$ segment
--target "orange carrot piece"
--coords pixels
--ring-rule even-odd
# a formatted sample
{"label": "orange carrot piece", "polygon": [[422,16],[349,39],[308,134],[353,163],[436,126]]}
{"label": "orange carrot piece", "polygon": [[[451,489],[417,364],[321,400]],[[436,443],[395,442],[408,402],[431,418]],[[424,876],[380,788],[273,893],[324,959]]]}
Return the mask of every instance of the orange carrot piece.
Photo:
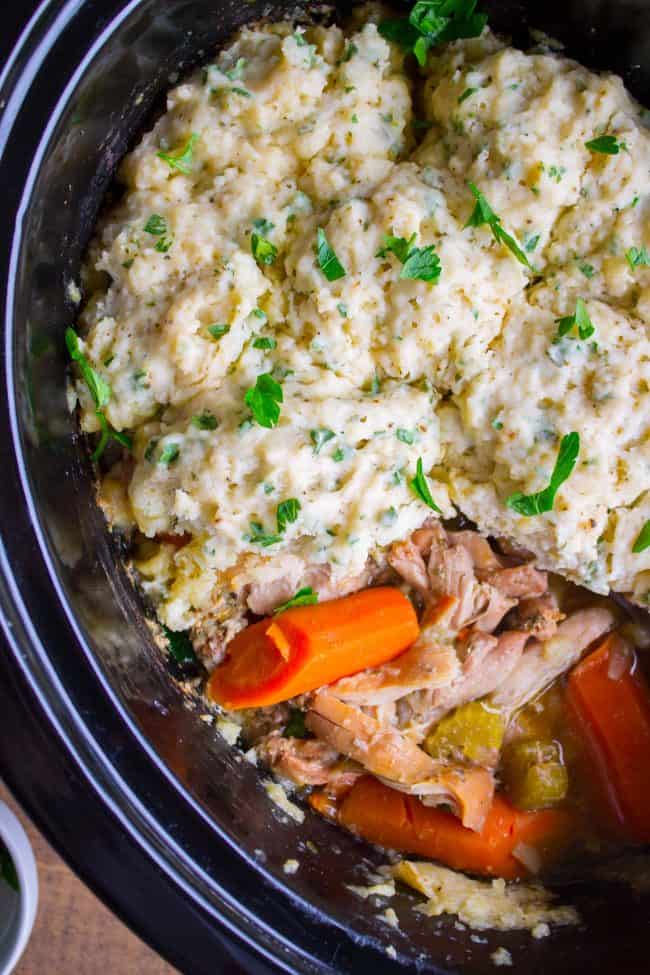
{"label": "orange carrot piece", "polygon": [[311,793],[308,798],[308,802],[311,808],[325,818],[336,823],[338,817],[339,801],[336,797],[329,795],[325,790],[316,790]]}
{"label": "orange carrot piece", "polygon": [[215,701],[230,709],[271,705],[331,683],[338,679],[387,662],[409,647],[417,638],[419,630],[416,614],[410,601],[397,588],[376,587],[321,604],[292,608],[248,627],[237,635],[229,644],[226,660],[214,670],[208,685],[208,695]]}
{"label": "orange carrot piece", "polygon": [[573,669],[568,680],[566,696],[568,711],[575,731],[581,741],[597,795],[601,799],[607,824],[631,839],[641,842],[650,842],[650,790],[648,786],[648,764],[650,753],[650,688],[638,670],[633,673],[626,671],[619,678],[609,676],[610,655],[625,652],[625,642],[613,632],[587,657]]}
{"label": "orange carrot piece", "polygon": [[499,795],[495,796],[481,833],[465,828],[454,815],[439,808],[426,806],[416,798],[385,786],[373,777],[364,777],[357,781],[340,805],[338,822],[372,843],[409,854],[414,854],[435,859],[452,868],[486,876],[496,876],[510,879],[527,876],[528,870],[512,853],[520,845],[534,848],[542,864],[557,856],[571,842],[572,818],[566,811],[554,809],[533,812],[517,810]]}

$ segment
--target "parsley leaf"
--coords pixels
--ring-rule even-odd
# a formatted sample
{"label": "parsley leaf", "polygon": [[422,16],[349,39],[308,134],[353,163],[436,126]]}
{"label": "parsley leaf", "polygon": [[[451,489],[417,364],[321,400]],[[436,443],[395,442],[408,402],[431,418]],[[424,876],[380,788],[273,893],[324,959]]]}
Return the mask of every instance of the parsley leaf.
{"label": "parsley leaf", "polygon": [[307,739],[311,737],[310,733],[306,727],[305,722],[305,712],[293,707],[290,711],[290,715],[282,733],[284,737],[291,738]]}
{"label": "parsley leaf", "polygon": [[594,334],[595,329],[587,310],[586,304],[582,298],[578,298],[576,302],[576,310],[574,315],[564,317],[556,319],[558,326],[557,335],[554,344],[563,337],[569,334],[575,325],[578,330],[579,338],[585,340]]}
{"label": "parsley leaf", "polygon": [[269,350],[274,350],[277,346],[277,340],[272,337],[258,336],[253,341],[252,345],[254,349]]}
{"label": "parsley leaf", "polygon": [[428,506],[437,512],[442,513],[432,497],[426,477],[423,470],[423,462],[421,456],[417,462],[415,477],[408,482],[410,487],[414,494]]}
{"label": "parsley leaf", "polygon": [[280,415],[279,403],[283,403],[283,393],[281,385],[267,372],[258,376],[254,387],[248,389],[244,398],[258,424],[267,428],[272,428],[276,426]]}
{"label": "parsley leaf", "polygon": [[[292,598],[276,607],[273,611],[274,615],[294,607],[318,604],[319,595],[313,591],[312,587],[303,587],[298,590]],[[302,712],[297,712],[301,714]]]}
{"label": "parsley leaf", "polygon": [[192,642],[187,631],[173,631],[164,625],[162,628],[167,641],[170,654],[179,665],[198,662],[193,646]]}
{"label": "parsley leaf", "polygon": [[414,443],[415,437],[414,433],[412,431],[402,428],[397,428],[396,432],[396,436],[399,441],[408,445],[412,445]]}
{"label": "parsley leaf", "polygon": [[457,99],[457,103],[460,104],[470,97],[479,90],[477,87],[467,87]]}
{"label": "parsley leaf", "polygon": [[428,281],[435,281],[439,278],[441,271],[440,261],[433,245],[420,248],[413,246],[417,234],[413,234],[409,239],[385,234],[383,245],[377,252],[375,256],[380,259],[384,258],[388,253],[393,253],[403,265],[399,277],[403,279],[410,279]]}
{"label": "parsley leaf", "polygon": [[152,214],[148,219],[144,227],[144,231],[154,236],[161,236],[167,234],[167,224],[165,218],[158,214]]}
{"label": "parsley leaf", "polygon": [[326,428],[318,428],[310,431],[310,438],[314,446],[314,453],[319,454],[323,446],[337,435],[331,430]]}
{"label": "parsley leaf", "polygon": [[338,280],[346,275],[346,271],[328,242],[327,238],[323,229],[319,227],[317,230],[317,258],[319,266],[327,280],[331,282]]}
{"label": "parsley leaf", "polygon": [[194,147],[199,138],[198,133],[192,133],[187,142],[177,153],[172,154],[160,151],[156,155],[168,164],[170,168],[175,169],[186,175],[190,175],[193,156]]}
{"label": "parsley leaf", "polygon": [[101,375],[94,370],[81,350],[78,336],[72,328],[68,327],[65,333],[66,346],[71,359],[77,364],[95,405],[95,413],[100,424],[101,432],[97,447],[91,455],[93,461],[98,460],[110,440],[113,439],[129,450],[132,450],[132,440],[128,434],[115,430],[106,419],[103,410],[110,400],[111,394],[111,387]]}
{"label": "parsley leaf", "polygon": [[592,152],[610,155],[617,155],[621,150],[626,148],[625,143],[617,140],[615,136],[611,135],[604,135],[584,143],[585,147]]}
{"label": "parsley leaf", "polygon": [[425,65],[429,50],[432,46],[461,38],[477,37],[481,34],[487,21],[487,14],[476,12],[477,0],[417,0],[411,11],[408,19],[393,19],[380,22],[379,31],[382,36],[397,43],[404,49],[413,53],[421,66]]}
{"label": "parsley leaf", "polygon": [[560,486],[569,478],[575,467],[580,448],[580,438],[578,432],[571,432],[563,437],[560,446],[558,455],[547,487],[541,491],[528,495],[518,492],[511,494],[506,500],[507,507],[526,517],[534,516],[553,509],[555,497]]}
{"label": "parsley leaf", "polygon": [[205,410],[200,414],[192,416],[191,422],[194,427],[201,430],[215,430],[218,425],[218,421],[215,415],[210,410]]}
{"label": "parsley leaf", "polygon": [[158,463],[168,466],[176,461],[180,455],[180,446],[176,443],[169,443],[164,446],[159,458]]}
{"label": "parsley leaf", "polygon": [[97,409],[100,410],[108,404],[111,396],[111,389],[108,383],[90,365],[86,357],[81,351],[78,336],[70,326],[66,329],[65,338],[66,344],[70,358],[78,364],[81,373]]}
{"label": "parsley leaf", "polygon": [[485,197],[472,182],[468,182],[469,187],[476,200],[475,206],[465,226],[477,227],[487,224],[490,228],[495,239],[506,246],[519,262],[531,270],[534,270],[526,255],[513,236],[507,233],[502,226],[500,218],[495,214]]}
{"label": "parsley leaf", "polygon": [[213,324],[206,327],[209,334],[214,340],[218,340],[230,331],[230,324]]}
{"label": "parsley leaf", "polygon": [[264,237],[254,232],[251,236],[251,250],[254,257],[258,264],[271,265],[275,260],[277,256],[277,247]]}
{"label": "parsley leaf", "polygon": [[275,227],[273,223],[265,218],[257,218],[252,221],[252,225],[258,233],[264,236],[268,236],[272,232]]}
{"label": "parsley leaf", "polygon": [[429,282],[437,281],[441,272],[441,263],[433,245],[430,245],[423,248],[414,248],[404,263],[401,271],[399,277],[403,279],[411,279]]}
{"label": "parsley leaf", "polygon": [[524,247],[527,253],[531,253],[535,250],[540,239],[540,234],[529,236],[524,235]]}
{"label": "parsley leaf", "polygon": [[632,551],[634,554],[638,554],[642,552],[650,546],[650,519],[644,523],[644,524],[636,539],[633,544]]}
{"label": "parsley leaf", "polygon": [[638,267],[643,266],[650,266],[650,254],[644,245],[640,248],[632,246],[626,251],[625,256],[629,265],[633,270]]}
{"label": "parsley leaf", "polygon": [[402,264],[406,261],[415,241],[417,235],[414,233],[409,240],[391,235],[384,235],[384,241],[382,246],[377,252],[375,256],[379,259],[385,258],[388,253],[393,253]]}
{"label": "parsley leaf", "polygon": [[278,534],[273,535],[265,532],[262,523],[252,521],[250,524],[250,535],[244,537],[246,540],[263,547],[267,547],[281,542],[281,536]]}
{"label": "parsley leaf", "polygon": [[282,533],[286,530],[287,524],[295,522],[301,509],[301,505],[297,498],[290,498],[278,504],[276,512],[277,524],[278,532]]}
{"label": "parsley leaf", "polygon": [[239,80],[243,77],[244,69],[247,63],[246,59],[240,56],[237,60],[233,68],[229,70],[223,70],[223,73],[229,80],[234,81]]}

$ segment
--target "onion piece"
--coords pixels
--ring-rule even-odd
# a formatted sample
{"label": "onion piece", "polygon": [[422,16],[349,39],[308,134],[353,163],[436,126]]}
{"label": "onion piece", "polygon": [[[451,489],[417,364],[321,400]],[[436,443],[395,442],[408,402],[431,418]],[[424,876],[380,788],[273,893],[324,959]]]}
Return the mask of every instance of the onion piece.
{"label": "onion piece", "polygon": [[512,851],[512,855],[527,868],[530,873],[535,875],[539,873],[542,867],[542,863],[540,855],[536,848],[528,844],[521,842],[516,845]]}
{"label": "onion piece", "polygon": [[633,673],[636,668],[636,655],[632,646],[625,640],[614,641],[614,642],[609,654],[607,676],[613,680],[619,680],[627,673]]}

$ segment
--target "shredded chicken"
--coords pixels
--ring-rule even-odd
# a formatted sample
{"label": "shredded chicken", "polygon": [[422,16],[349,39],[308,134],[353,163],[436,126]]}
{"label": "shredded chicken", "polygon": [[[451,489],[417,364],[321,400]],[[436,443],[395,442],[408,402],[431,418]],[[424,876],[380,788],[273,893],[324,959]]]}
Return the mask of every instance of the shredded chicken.
{"label": "shredded chicken", "polygon": [[447,686],[433,691],[424,691],[411,695],[401,702],[401,723],[408,727],[410,737],[422,739],[438,721],[453,709],[472,700],[483,697],[498,688],[511,672],[520,658],[529,635],[521,632],[507,631],[497,638],[492,635],[475,632],[469,638],[466,655],[459,677]]}
{"label": "shredded chicken", "polygon": [[576,612],[559,625],[555,634],[544,642],[532,641],[510,672],[494,691],[491,700],[492,705],[508,713],[513,712],[538,696],[558,677],[577,662],[592,643],[611,629],[615,622],[614,614],[606,608],[596,607]]}
{"label": "shredded chicken", "polygon": [[289,600],[300,587],[310,587],[318,596],[320,601],[326,601],[352,593],[368,586],[374,573],[369,565],[360,574],[352,575],[339,580],[335,584],[331,582],[331,571],[329,565],[312,565],[305,568],[299,580],[285,574],[273,580],[251,584],[247,597],[247,604],[250,611],[257,615],[264,616],[270,614],[276,607]]}
{"label": "shredded chicken", "polygon": [[289,779],[299,785],[327,785],[330,792],[352,786],[363,770],[358,766],[341,761],[340,753],[323,741],[316,739],[306,740],[282,737],[281,733],[276,731],[261,739],[256,745],[258,757],[280,776]]}
{"label": "shredded chicken", "polygon": [[469,829],[480,829],[492,799],[494,788],[493,776],[486,770],[478,768],[462,768],[435,761],[420,748],[393,728],[381,726],[376,720],[324,690],[315,695],[306,719],[306,725],[317,737],[361,764],[370,772],[395,788],[420,796],[430,804],[449,804]]}
{"label": "shredded chicken", "polygon": [[559,622],[564,619],[564,615],[560,610],[555,596],[550,590],[540,596],[521,600],[508,618],[508,627],[525,631],[542,642],[548,640],[555,634]]}
{"label": "shredded chicken", "polygon": [[343,700],[374,706],[397,700],[414,691],[446,685],[456,677],[460,668],[453,642],[454,633],[449,629],[449,620],[457,612],[458,600],[448,596],[426,612],[419,637],[411,647],[391,662],[338,681],[331,688],[333,693]]}

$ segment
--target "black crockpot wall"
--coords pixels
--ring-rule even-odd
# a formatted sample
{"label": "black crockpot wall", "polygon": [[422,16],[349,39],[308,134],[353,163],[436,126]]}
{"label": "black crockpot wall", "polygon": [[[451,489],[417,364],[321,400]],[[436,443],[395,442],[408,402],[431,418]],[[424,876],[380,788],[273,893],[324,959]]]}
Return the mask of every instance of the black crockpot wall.
{"label": "black crockpot wall", "polygon": [[[118,161],[150,117],[173,73],[199,62],[236,27],[266,11],[280,15],[294,5],[208,0],[72,0],[42,3],[0,78],[0,177],[5,215],[0,245],[5,334],[3,365],[0,596],[6,641],[0,660],[0,770],[57,848],[110,905],[184,972],[247,971],[351,972],[396,970],[385,949],[392,943],[404,968],[431,971],[491,972],[490,953],[500,944],[512,950],[515,968],[527,973],[609,971],[627,975],[647,971],[648,904],[620,888],[575,884],[560,891],[579,905],[585,925],[539,942],[519,934],[489,935],[477,944],[450,919],[423,923],[412,911],[413,900],[404,892],[394,902],[402,925],[396,933],[377,918],[379,908],[354,896],[345,885],[362,881],[363,867],[382,862],[379,854],[308,813],[302,825],[280,820],[264,793],[257,770],[234,755],[184,701],[152,642],[139,605],[94,502],[90,463],[66,409],[62,334],[77,312],[70,293],[99,206]],[[491,22],[525,44],[527,21],[566,42],[569,53],[591,65],[619,70],[637,96],[650,100],[650,5],[644,0],[521,4],[509,1],[491,4]],[[31,10],[5,12],[5,28],[27,23]],[[282,864],[293,856],[301,862],[299,872],[288,879]]]}

